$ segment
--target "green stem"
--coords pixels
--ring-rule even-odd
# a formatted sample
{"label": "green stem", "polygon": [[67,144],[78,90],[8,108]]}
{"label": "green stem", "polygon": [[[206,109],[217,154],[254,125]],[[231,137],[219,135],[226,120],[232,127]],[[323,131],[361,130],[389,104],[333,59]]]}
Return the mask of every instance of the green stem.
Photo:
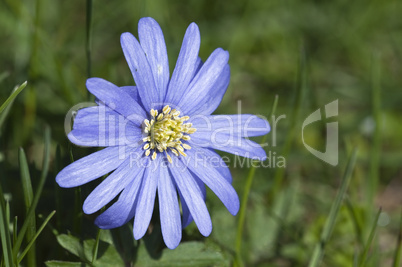
{"label": "green stem", "polygon": [[[239,218],[236,236],[236,244],[235,248],[236,254],[236,264],[239,266],[243,266],[241,255],[242,239],[245,219],[248,199],[253,181],[256,169],[253,163],[247,176],[245,188],[243,194],[239,214]],[[276,110],[277,105],[278,101],[278,95],[276,95],[273,103],[271,113],[269,118],[272,118]],[[264,144],[266,141],[267,135],[265,135],[260,143]]]}

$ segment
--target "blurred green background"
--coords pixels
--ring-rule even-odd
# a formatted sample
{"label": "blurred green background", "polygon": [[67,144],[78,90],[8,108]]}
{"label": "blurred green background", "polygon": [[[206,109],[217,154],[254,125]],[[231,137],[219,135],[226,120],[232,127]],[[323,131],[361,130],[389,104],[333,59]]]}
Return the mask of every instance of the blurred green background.
{"label": "blurred green background", "polygon": [[[258,168],[256,172],[247,204],[245,226],[242,236],[242,257],[246,266],[307,266],[333,202],[352,148],[358,146],[357,162],[344,203],[341,208],[321,266],[351,266],[366,244],[378,207],[382,207],[376,234],[365,266],[391,266],[396,250],[402,199],[402,87],[402,1],[345,1],[284,0],[182,1],[110,1],[92,0],[91,49],[91,76],[104,78],[120,86],[134,84],[120,46],[120,34],[128,31],[137,36],[137,24],[140,17],[151,16],[158,21],[164,32],[172,73],[186,27],[192,22],[198,23],[201,34],[200,56],[204,61],[217,46],[229,50],[232,75],[230,86],[216,114],[236,113],[239,100],[243,113],[261,114],[268,117],[276,94],[279,98],[276,116],[287,115],[276,124],[276,147],[272,143],[272,133],[268,137],[267,151],[286,158],[286,168]],[[50,172],[37,210],[37,214],[47,214],[56,208],[57,214],[38,240],[36,248],[38,266],[42,266],[44,261],[78,259],[58,246],[54,233],[71,233],[83,239],[96,237],[96,230],[92,223],[94,216],[85,216],[72,205],[82,200],[95,184],[82,188],[81,197],[73,190],[59,190],[54,181],[55,173],[70,162],[70,149],[76,159],[94,151],[70,145],[64,133],[64,116],[72,106],[90,99],[85,87],[88,70],[86,50],[87,22],[87,1],[25,0],[0,0],[0,104],[5,101],[16,84],[28,81],[28,86],[18,97],[1,129],[0,146],[0,181],[11,205],[11,214],[23,221],[25,209],[19,180],[18,148],[23,147],[27,153],[33,184],[37,185],[43,154],[43,134],[45,125],[50,125],[52,132],[52,144]],[[334,167],[314,157],[302,144],[301,125],[309,114],[335,100],[339,100],[339,116],[331,121],[339,121],[339,165]],[[194,224],[186,228],[183,240],[200,240],[215,247],[223,255],[225,265],[233,262],[238,218],[231,216],[217,198],[209,191],[207,202],[215,228],[209,238],[202,238]],[[325,151],[325,122],[317,122],[304,131],[306,143],[317,149]],[[235,190],[242,196],[249,170],[235,166],[233,159],[231,165]],[[56,167],[56,145],[61,147],[61,166]],[[80,226],[74,225],[74,220],[80,220]]]}

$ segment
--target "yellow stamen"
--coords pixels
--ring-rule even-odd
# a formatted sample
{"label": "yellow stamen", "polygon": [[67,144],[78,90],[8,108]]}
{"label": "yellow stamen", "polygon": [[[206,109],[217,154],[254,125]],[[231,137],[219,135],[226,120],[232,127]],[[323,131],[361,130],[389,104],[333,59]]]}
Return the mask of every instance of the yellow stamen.
{"label": "yellow stamen", "polygon": [[191,148],[192,147],[187,144],[182,144],[183,147],[188,150],[191,149]]}
{"label": "yellow stamen", "polygon": [[169,163],[172,163],[172,161],[171,157],[167,154],[166,155]]}
{"label": "yellow stamen", "polygon": [[185,149],[191,149],[191,146],[187,144],[183,144],[181,140],[190,140],[189,134],[195,133],[196,129],[192,128],[192,123],[182,123],[185,121],[189,120],[190,116],[179,117],[180,113],[179,111],[166,105],[163,108],[161,112],[153,109],[150,110],[151,120],[145,119],[144,122],[143,133],[147,135],[143,140],[144,144],[143,148],[146,156],[152,155],[152,160],[156,159],[158,153],[162,153],[165,152],[167,160],[172,164],[172,157],[166,152],[169,148],[175,156],[180,156],[178,155],[186,156]]}

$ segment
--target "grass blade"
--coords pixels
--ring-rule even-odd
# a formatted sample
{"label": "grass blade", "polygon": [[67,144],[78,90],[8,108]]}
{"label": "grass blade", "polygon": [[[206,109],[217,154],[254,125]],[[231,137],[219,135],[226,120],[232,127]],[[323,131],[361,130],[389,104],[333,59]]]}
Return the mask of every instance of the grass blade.
{"label": "grass blade", "polygon": [[29,221],[33,218],[35,211],[37,205],[47,176],[49,167],[50,149],[50,128],[46,126],[45,130],[44,145],[45,143],[43,162],[42,170],[41,175],[37,189],[31,205],[27,213],[26,218],[24,222],[18,235],[17,240],[13,247],[13,255],[16,259],[24,237],[29,225]]}
{"label": "grass blade", "polygon": [[[249,195],[253,181],[256,169],[253,164],[250,168],[248,176],[247,175],[246,183],[244,191],[242,198],[239,214],[239,218],[236,236],[236,245],[235,249],[236,253],[236,262],[238,266],[242,266],[241,254],[242,240],[244,225],[247,207],[247,204]],[[269,117],[271,119],[275,113],[278,101],[278,95],[276,95],[273,103],[271,113]],[[261,144],[265,143],[267,136],[266,134],[262,139]]]}
{"label": "grass blade", "polygon": [[9,222],[7,219],[6,210],[6,206],[4,198],[4,193],[3,195],[1,184],[0,185],[0,237],[2,246],[2,250],[4,259],[4,265],[7,267],[13,267],[13,256],[12,252],[11,239],[9,229]]}
{"label": "grass blade", "polygon": [[[33,197],[33,192],[29,170],[29,169],[25,153],[22,147],[19,150],[19,159],[21,179],[24,198],[25,202],[26,211],[27,213],[32,203]],[[33,239],[36,234],[36,218],[35,211],[32,217],[29,221],[25,222],[28,223],[28,228],[26,234],[26,239],[28,243]],[[36,266],[36,258],[35,247],[33,244],[27,256],[27,266]]]}
{"label": "grass blade", "polygon": [[368,252],[375,234],[376,229],[378,224],[378,220],[382,210],[382,208],[380,208],[373,223],[372,230],[371,228],[370,234],[368,239],[362,256],[360,260],[360,265],[358,266],[365,266],[365,264]]}
{"label": "grass blade", "polygon": [[14,90],[13,91],[6,101],[0,106],[0,115],[6,108],[6,107],[10,105],[10,104],[26,86],[27,85],[27,81],[24,82],[24,83],[19,86],[19,87]]}
{"label": "grass blade", "polygon": [[362,236],[362,229],[361,224],[359,220],[355,210],[349,198],[347,196],[345,199],[345,202],[347,210],[350,214],[351,220],[353,224],[355,230],[356,236],[356,241],[359,245],[361,247],[365,246],[364,245],[363,239]]}
{"label": "grass blade", "polygon": [[321,234],[320,240],[314,249],[312,257],[309,264],[309,267],[315,267],[319,265],[321,261],[324,254],[326,244],[332,233],[338,213],[343,199],[349,184],[352,174],[356,160],[357,151],[356,147],[353,151],[348,163],[341,185],[340,189],[332,206],[324,227]]}
{"label": "grass blade", "polygon": [[14,217],[13,226],[13,239],[12,243],[14,244],[15,243],[17,239],[18,227],[18,217],[16,216]]}
{"label": "grass blade", "polygon": [[[61,149],[59,143],[56,148],[55,170],[57,174],[58,173],[62,170]],[[61,196],[61,192],[60,188],[57,183],[54,183],[55,200],[56,210],[61,210],[61,201],[62,197]],[[61,222],[62,220],[60,212],[56,214],[56,227],[57,229],[61,229]]]}
{"label": "grass blade", "polygon": [[54,215],[57,212],[55,211],[54,211],[49,214],[49,215],[45,220],[38,230],[34,236],[29,242],[27,246],[21,254],[19,255],[18,260],[18,264],[21,262],[24,257],[30,250],[34,245],[34,241],[35,242],[37,238],[43,230],[44,228],[50,220]]}

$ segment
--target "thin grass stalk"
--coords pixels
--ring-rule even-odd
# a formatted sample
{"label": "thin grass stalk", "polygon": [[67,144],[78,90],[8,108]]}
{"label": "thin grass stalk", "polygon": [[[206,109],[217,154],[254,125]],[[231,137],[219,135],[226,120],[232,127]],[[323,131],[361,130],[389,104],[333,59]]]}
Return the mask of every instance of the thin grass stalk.
{"label": "thin grass stalk", "polygon": [[339,191],[331,208],[330,212],[323,229],[319,241],[316,245],[313,252],[310,262],[308,266],[311,267],[316,267],[320,264],[323,257],[325,251],[326,245],[332,233],[335,223],[338,214],[341,206],[342,201],[346,192],[350,181],[352,176],[352,174],[356,160],[357,154],[357,149],[355,148],[352,153],[351,157],[350,157],[348,162]]}
{"label": "thin grass stalk", "polygon": [[[24,150],[21,147],[19,150],[19,156],[20,172],[23,192],[25,203],[26,211],[27,213],[32,203],[33,197],[33,192],[30,174],[26,157]],[[36,217],[35,212],[32,217],[28,223],[29,224],[26,235],[26,241],[29,242],[33,239],[36,234]],[[33,244],[27,256],[27,266],[36,266],[36,258],[35,245]]]}
{"label": "thin grass stalk", "polygon": [[[287,134],[281,155],[286,158],[289,154],[296,132],[296,128],[298,124],[298,119],[301,107],[303,100],[304,93],[307,87],[307,78],[306,55],[303,47],[300,51],[299,65],[297,74],[296,87],[296,95],[294,107],[290,116],[289,130]],[[285,172],[285,168],[276,168],[274,176],[274,183],[269,198],[271,201],[275,200],[281,188],[284,177]]]}
{"label": "thin grass stalk", "polygon": [[371,246],[377,228],[379,216],[380,216],[382,209],[381,207],[378,211],[372,226],[369,237],[367,241],[361,258],[360,259],[360,265],[358,266],[362,267],[365,266],[369,249]]}
{"label": "thin grass stalk", "polygon": [[49,168],[50,150],[50,128],[47,126],[45,129],[44,142],[45,146],[43,159],[42,170],[38,186],[31,205],[27,214],[24,222],[17,237],[17,240],[13,247],[13,259],[17,260],[18,253],[25,235],[27,230],[29,226],[29,220],[34,217],[36,207],[38,203],[45,183]]}

